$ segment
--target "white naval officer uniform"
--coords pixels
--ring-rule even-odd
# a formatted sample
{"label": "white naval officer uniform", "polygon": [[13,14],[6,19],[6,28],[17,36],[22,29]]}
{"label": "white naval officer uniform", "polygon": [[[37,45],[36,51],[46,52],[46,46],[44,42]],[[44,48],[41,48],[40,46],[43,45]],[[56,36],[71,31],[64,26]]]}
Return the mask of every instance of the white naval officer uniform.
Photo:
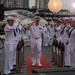
{"label": "white naval officer uniform", "polygon": [[[34,25],[30,27],[31,35],[30,43],[31,47],[32,60],[31,58],[32,62],[32,63],[36,63],[37,61],[37,64],[40,64],[41,55],[42,55],[41,49],[42,41],[41,36],[43,33],[43,27],[39,25],[39,26]],[[37,56],[37,57],[36,58],[36,56]]]}
{"label": "white naval officer uniform", "polygon": [[49,45],[53,46],[52,45],[54,34],[54,27],[50,27],[49,30]]}
{"label": "white naval officer uniform", "polygon": [[49,44],[49,31],[46,26],[43,28],[44,34],[44,46],[48,46]]}
{"label": "white naval officer uniform", "polygon": [[26,35],[27,33],[28,39],[29,40],[27,44],[28,45],[30,45],[30,43],[31,31],[30,30],[26,30]]}
{"label": "white naval officer uniform", "polygon": [[[14,32],[13,32],[17,27],[17,25],[9,26],[11,25],[7,24],[4,29],[5,33],[5,40],[4,44],[5,54],[5,61],[4,72],[5,74],[9,74],[11,69],[13,69],[13,63],[12,62],[13,58],[14,44],[15,43],[14,36]],[[9,16],[7,19],[7,20],[14,19],[14,18]]]}

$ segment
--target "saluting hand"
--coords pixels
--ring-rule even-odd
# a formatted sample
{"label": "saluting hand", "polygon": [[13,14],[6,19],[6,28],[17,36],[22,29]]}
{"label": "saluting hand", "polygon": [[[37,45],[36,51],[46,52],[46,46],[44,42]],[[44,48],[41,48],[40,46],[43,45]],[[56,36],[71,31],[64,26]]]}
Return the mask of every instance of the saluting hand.
{"label": "saluting hand", "polygon": [[29,24],[32,25],[30,26],[34,25],[34,24],[36,20],[33,20],[33,22]]}

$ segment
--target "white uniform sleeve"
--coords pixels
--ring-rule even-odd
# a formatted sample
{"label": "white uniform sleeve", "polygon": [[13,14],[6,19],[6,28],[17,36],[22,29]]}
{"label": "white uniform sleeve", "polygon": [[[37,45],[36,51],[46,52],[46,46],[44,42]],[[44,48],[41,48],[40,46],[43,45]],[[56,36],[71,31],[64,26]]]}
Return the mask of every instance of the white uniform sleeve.
{"label": "white uniform sleeve", "polygon": [[4,31],[9,31],[11,30],[7,29],[8,25],[7,24],[4,28]]}
{"label": "white uniform sleeve", "polygon": [[41,26],[40,26],[42,30],[41,33],[44,34],[44,28]]}
{"label": "white uniform sleeve", "polygon": [[14,30],[18,27],[12,26],[8,26],[8,28],[6,29],[10,30]]}
{"label": "white uniform sleeve", "polygon": [[55,29],[58,31],[62,30],[61,29],[61,26],[60,26]]}
{"label": "white uniform sleeve", "polygon": [[15,22],[13,25],[15,29],[19,26],[18,23],[19,22]]}
{"label": "white uniform sleeve", "polygon": [[32,26],[33,27],[32,25],[29,29],[30,30],[32,30]]}
{"label": "white uniform sleeve", "polygon": [[4,31],[11,31],[16,29],[17,27],[17,25],[13,25],[13,26],[6,25],[4,29]]}
{"label": "white uniform sleeve", "polygon": [[18,28],[21,30],[23,29],[21,25],[20,24]]}

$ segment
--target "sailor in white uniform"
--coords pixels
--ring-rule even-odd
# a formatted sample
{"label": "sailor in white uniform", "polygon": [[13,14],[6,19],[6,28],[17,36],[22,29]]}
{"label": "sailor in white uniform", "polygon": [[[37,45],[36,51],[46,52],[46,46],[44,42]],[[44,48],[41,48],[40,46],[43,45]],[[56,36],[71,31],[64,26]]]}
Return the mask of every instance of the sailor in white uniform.
{"label": "sailor in white uniform", "polygon": [[68,30],[69,30],[71,26],[68,22],[69,22],[69,18],[67,17],[64,18],[65,21],[64,26],[63,30],[64,29],[62,36],[61,34],[62,39],[62,43],[63,42],[65,47],[64,56],[64,66],[66,67],[70,67],[70,51],[68,43],[67,45],[68,34]]}
{"label": "sailor in white uniform", "polygon": [[69,43],[70,54],[71,60],[70,58],[71,62],[71,67],[74,68],[75,68],[75,18],[72,18],[72,21],[71,26],[72,26],[70,30],[69,31],[69,41],[68,39]]}
{"label": "sailor in white uniform", "polygon": [[44,33],[44,46],[48,46],[49,44],[49,31],[48,24],[45,24],[44,29],[43,27]]}
{"label": "sailor in white uniform", "polygon": [[32,66],[35,66],[37,63],[37,66],[42,66],[41,61],[41,56],[42,54],[41,49],[42,41],[42,37],[41,37],[43,33],[43,27],[39,25],[40,18],[37,16],[33,19],[35,19],[34,22],[27,26],[26,29],[30,29],[31,33],[31,37],[30,41],[31,49],[32,59],[31,57],[32,62]]}
{"label": "sailor in white uniform", "polygon": [[[27,34],[29,42],[28,40],[27,44],[29,47],[30,43],[31,31],[30,30],[26,30],[26,34]],[[29,24],[28,23],[28,25],[29,25]]]}
{"label": "sailor in white uniform", "polygon": [[54,35],[54,29],[53,24],[50,23],[49,34],[49,45],[52,46],[53,39]]}
{"label": "sailor in white uniform", "polygon": [[63,24],[62,24],[58,27],[55,29],[60,30],[59,35],[55,36],[58,37],[57,39],[59,43],[61,41],[64,45],[65,49],[64,52],[64,66],[66,67],[70,67],[70,51],[69,47],[67,43],[68,35],[68,29],[70,28],[70,24],[68,23],[69,19],[69,18],[67,17],[63,18]]}
{"label": "sailor in white uniform", "polygon": [[14,40],[15,38],[14,48],[13,57],[13,61],[12,61],[14,66],[15,64],[16,66],[16,51],[18,42],[23,38],[21,37],[23,37],[21,32],[22,28],[20,20],[18,18],[16,13],[15,12],[11,12],[9,15],[15,18],[14,26],[15,25],[19,25],[15,30],[15,35],[16,33]]}
{"label": "sailor in white uniform", "polygon": [[14,36],[14,31],[18,26],[19,25],[14,25],[14,20],[16,20],[12,17],[10,15],[7,19],[7,23],[4,29],[5,35],[5,41],[4,45],[5,53],[5,60],[4,73],[5,74],[7,75],[8,74],[12,72],[9,70],[13,69],[13,63],[12,62],[13,58],[14,44],[15,43]]}
{"label": "sailor in white uniform", "polygon": [[70,18],[67,17],[63,18],[62,24],[56,29],[61,31],[60,32],[59,34],[60,34],[59,38],[57,35],[58,39],[58,43],[59,42],[61,41],[64,45],[65,49],[64,54],[64,66],[66,67],[70,67],[70,51],[68,45],[66,44],[68,37],[68,32],[67,32],[70,27],[70,24],[68,23],[69,19]]}
{"label": "sailor in white uniform", "polygon": [[60,33],[62,29],[61,20],[59,20],[56,22],[56,26],[55,24],[54,28],[56,39],[58,42],[61,40],[59,39],[61,35],[60,34]]}

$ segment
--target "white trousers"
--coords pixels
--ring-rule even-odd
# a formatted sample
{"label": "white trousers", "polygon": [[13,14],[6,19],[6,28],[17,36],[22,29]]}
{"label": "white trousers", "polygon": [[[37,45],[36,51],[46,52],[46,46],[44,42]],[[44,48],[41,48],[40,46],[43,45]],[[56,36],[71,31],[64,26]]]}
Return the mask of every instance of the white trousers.
{"label": "white trousers", "polygon": [[65,64],[64,62],[65,66],[70,66],[71,65],[71,61],[70,52],[69,45],[65,45],[64,58],[64,60]]}
{"label": "white trousers", "polygon": [[70,43],[69,49],[70,47],[70,51],[71,63],[71,67],[75,68],[75,43]]}
{"label": "white trousers", "polygon": [[30,40],[31,49],[32,59],[31,57],[32,62],[36,62],[40,63],[41,56],[42,54],[41,49],[42,41],[41,37],[40,39],[36,39],[32,38]]}
{"label": "white trousers", "polygon": [[49,37],[48,36],[44,36],[44,46],[48,46],[49,44]]}
{"label": "white trousers", "polygon": [[18,41],[15,41],[14,45],[13,56],[13,60],[12,61],[13,65],[16,65],[16,53]]}
{"label": "white trousers", "polygon": [[5,60],[4,71],[5,75],[6,74],[10,73],[10,70],[13,69],[13,62],[12,64],[13,55],[14,45],[12,44],[6,44],[4,45],[5,51]]}
{"label": "white trousers", "polygon": [[52,45],[53,41],[53,38],[49,38],[49,45],[53,46]]}

